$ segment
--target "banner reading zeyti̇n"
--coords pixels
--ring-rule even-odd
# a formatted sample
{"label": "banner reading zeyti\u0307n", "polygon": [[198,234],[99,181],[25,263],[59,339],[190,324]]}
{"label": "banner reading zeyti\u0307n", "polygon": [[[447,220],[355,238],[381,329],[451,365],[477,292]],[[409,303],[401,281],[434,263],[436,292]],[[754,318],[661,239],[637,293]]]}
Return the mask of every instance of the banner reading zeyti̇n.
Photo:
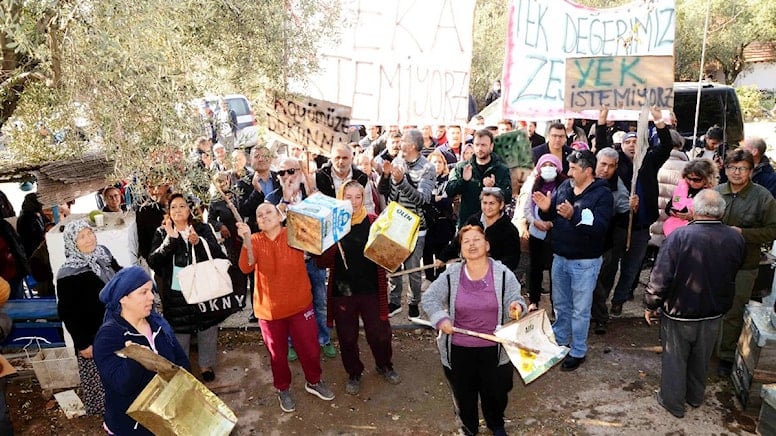
{"label": "banner reading zeyti\u0307n", "polygon": [[[637,100],[626,97],[623,90],[627,88],[643,93],[646,87],[628,73],[640,74],[648,68],[659,69],[667,66],[665,59],[651,59],[655,56],[672,57],[674,49],[675,17],[675,0],[659,0],[639,1],[611,9],[593,9],[563,0],[510,0],[502,95],[505,117],[528,119],[546,119],[562,117],[571,110],[580,113],[587,109],[600,108],[603,99],[614,97],[614,89],[619,89],[619,103],[631,103]],[[586,74],[581,90],[578,82],[575,89],[579,91],[595,91],[610,90],[611,94],[568,94],[575,102],[565,102],[565,95],[572,87],[566,81],[566,74],[574,65],[568,65],[572,58],[579,63],[578,79]],[[638,107],[637,103],[618,106],[607,100],[612,107],[633,108]],[[632,63],[637,59],[640,70],[635,70]],[[671,82],[673,75],[673,63],[670,69]]]}
{"label": "banner reading zeyti\u0307n", "polygon": [[344,0],[342,7],[346,23],[336,24],[345,26],[339,42],[323,48],[320,58],[320,73],[312,77],[304,84],[294,84],[293,89],[301,94],[351,107],[351,121],[356,124],[390,124],[463,123],[467,122],[471,56],[472,52],[472,25],[475,0],[394,0],[372,1]]}

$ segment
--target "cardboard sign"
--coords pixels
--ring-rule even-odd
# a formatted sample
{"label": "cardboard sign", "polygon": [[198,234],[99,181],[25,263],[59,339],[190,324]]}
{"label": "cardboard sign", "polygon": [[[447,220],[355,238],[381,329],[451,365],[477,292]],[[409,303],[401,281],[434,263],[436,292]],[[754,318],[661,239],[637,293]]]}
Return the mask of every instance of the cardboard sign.
{"label": "cardboard sign", "polygon": [[320,154],[329,155],[332,148],[336,143],[349,143],[350,107],[311,98],[295,99],[278,97],[266,111],[268,130],[282,139]]}
{"label": "cardboard sign", "polygon": [[673,98],[674,61],[672,56],[610,56],[600,57],[568,58],[566,62],[565,91],[564,106],[567,111],[597,110],[604,106],[619,109],[640,110],[644,105],[662,108],[673,108]]}
{"label": "cardboard sign", "polygon": [[349,233],[351,225],[352,207],[351,201],[338,200],[320,193],[316,193],[308,197],[300,203],[290,206],[287,213],[288,245],[314,254],[319,255]]}
{"label": "cardboard sign", "polygon": [[336,25],[343,30],[337,41],[322,41],[319,59],[319,71],[305,82],[293,83],[289,86],[296,92],[352,107],[352,121],[357,124],[462,124],[468,121],[469,86],[472,51],[472,31],[475,0],[391,0],[375,1],[343,0],[340,5],[344,20]]}
{"label": "cardboard sign", "polygon": [[417,241],[421,217],[392,200],[370,227],[369,237],[363,253],[366,257],[391,272],[395,272],[411,254]]}
{"label": "cardboard sign", "polygon": [[[676,19],[675,0],[636,1],[619,7],[607,9],[595,9],[575,4],[569,1],[545,0],[511,0],[509,6],[507,45],[502,84],[502,94],[504,117],[519,119],[553,119],[576,115],[566,110],[564,103],[568,86],[565,82],[568,58],[638,56],[673,56]],[[576,106],[588,106],[577,100]],[[586,118],[596,118],[600,103],[594,115]],[[630,119],[638,119],[637,111]]]}

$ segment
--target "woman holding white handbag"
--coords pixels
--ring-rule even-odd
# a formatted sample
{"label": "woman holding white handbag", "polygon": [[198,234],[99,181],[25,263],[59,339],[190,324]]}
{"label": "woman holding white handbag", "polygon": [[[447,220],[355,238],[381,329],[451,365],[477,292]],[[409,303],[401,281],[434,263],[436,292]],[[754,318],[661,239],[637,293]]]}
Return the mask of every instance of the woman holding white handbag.
{"label": "woman holding white handbag", "polygon": [[192,256],[194,252],[197,261],[208,260],[206,245],[212,258],[226,258],[208,224],[194,222],[190,207],[182,193],[171,194],[168,209],[168,213],[160,227],[155,232],[148,261],[155,274],[155,279],[161,299],[164,317],[170,323],[181,346],[188,356],[191,335],[196,333],[198,346],[198,361],[203,380],[209,382],[215,379],[214,368],[216,364],[218,325],[227,315],[220,313],[202,312],[200,304],[188,304],[182,292],[178,274],[182,269],[195,262]]}

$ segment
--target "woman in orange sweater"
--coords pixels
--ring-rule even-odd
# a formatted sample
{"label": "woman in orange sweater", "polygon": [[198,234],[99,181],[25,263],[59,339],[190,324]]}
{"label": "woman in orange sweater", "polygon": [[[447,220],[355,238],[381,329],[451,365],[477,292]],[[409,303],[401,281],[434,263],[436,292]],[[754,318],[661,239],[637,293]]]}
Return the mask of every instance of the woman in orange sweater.
{"label": "woman in orange sweater", "polygon": [[[282,215],[274,205],[266,203],[259,206],[256,211],[257,223],[261,231],[251,235],[247,224],[237,222],[237,233],[244,240],[239,259],[240,270],[247,274],[253,271],[255,275],[255,287],[253,295],[253,308],[260,325],[263,338],[270,355],[274,386],[277,390],[281,409],[285,412],[293,412],[296,404],[290,391],[291,374],[287,359],[289,335],[293,341],[306,379],[305,391],[327,401],[333,400],[334,394],[321,379],[320,350],[317,337],[317,326],[312,303],[311,287],[306,270],[303,252],[289,246],[287,242],[287,229],[282,226]],[[253,263],[250,263],[246,243],[250,239]]]}

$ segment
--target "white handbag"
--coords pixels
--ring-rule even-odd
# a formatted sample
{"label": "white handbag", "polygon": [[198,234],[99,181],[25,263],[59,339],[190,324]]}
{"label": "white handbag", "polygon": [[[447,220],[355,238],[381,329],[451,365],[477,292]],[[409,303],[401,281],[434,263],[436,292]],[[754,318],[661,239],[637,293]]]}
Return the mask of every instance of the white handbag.
{"label": "white handbag", "polygon": [[193,263],[180,270],[178,274],[178,279],[184,298],[188,304],[196,304],[227,295],[233,292],[232,282],[228,272],[231,262],[227,259],[213,259],[208,244],[203,238],[201,242],[204,246],[208,259],[197,263],[194,247],[192,244],[192,257]]}

